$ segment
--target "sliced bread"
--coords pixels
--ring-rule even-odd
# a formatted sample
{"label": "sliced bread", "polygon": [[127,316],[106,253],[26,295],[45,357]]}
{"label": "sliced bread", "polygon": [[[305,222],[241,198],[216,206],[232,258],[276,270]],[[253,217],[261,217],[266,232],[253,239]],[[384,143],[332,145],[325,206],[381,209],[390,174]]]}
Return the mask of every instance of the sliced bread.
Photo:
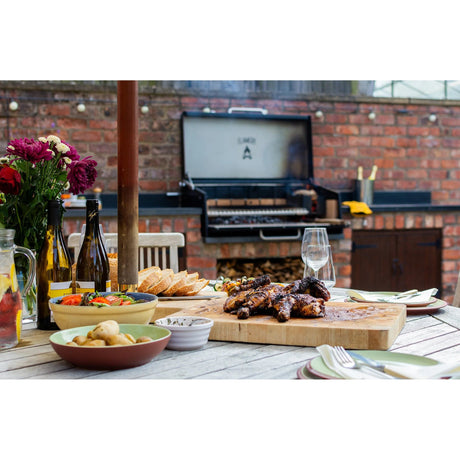
{"label": "sliced bread", "polygon": [[201,290],[209,284],[209,280],[202,278],[198,280],[195,283],[187,289],[185,291],[182,295],[189,296],[194,296],[198,294]]}
{"label": "sliced bread", "polygon": [[174,274],[172,281],[168,288],[165,290],[161,292],[162,296],[173,296],[176,291],[186,284],[187,280],[187,276],[188,274],[186,270]]}
{"label": "sliced bread", "polygon": [[158,282],[161,278],[161,274],[162,270],[158,266],[153,266],[144,269],[138,272],[138,292],[147,292],[150,286]]}
{"label": "sliced bread", "polygon": [[165,269],[160,271],[160,279],[156,282],[150,285],[146,292],[155,295],[159,294],[170,286],[175,272],[171,269]]}
{"label": "sliced bread", "polygon": [[195,282],[196,284],[199,280],[199,274],[195,272],[187,276],[187,280],[185,284],[174,293],[174,296],[186,296],[190,295],[189,292],[194,290]]}

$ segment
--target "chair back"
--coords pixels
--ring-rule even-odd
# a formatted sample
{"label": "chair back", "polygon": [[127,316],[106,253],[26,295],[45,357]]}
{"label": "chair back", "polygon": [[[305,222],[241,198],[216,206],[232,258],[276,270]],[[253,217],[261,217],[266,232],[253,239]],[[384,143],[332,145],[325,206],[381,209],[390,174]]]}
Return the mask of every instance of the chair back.
{"label": "chair back", "polygon": [[452,306],[456,307],[460,307],[460,272],[459,274],[455,291],[454,296],[453,303],[452,301]]}
{"label": "chair back", "polygon": [[[163,269],[170,268],[176,273],[179,271],[179,264],[178,247],[185,247],[185,239],[183,233],[139,233],[138,237],[139,255],[139,270],[152,266],[158,266]],[[68,238],[68,248],[74,251],[74,260],[77,261],[81,243],[81,233],[71,233]],[[118,233],[105,233],[106,248],[108,253],[116,253],[118,249]]]}

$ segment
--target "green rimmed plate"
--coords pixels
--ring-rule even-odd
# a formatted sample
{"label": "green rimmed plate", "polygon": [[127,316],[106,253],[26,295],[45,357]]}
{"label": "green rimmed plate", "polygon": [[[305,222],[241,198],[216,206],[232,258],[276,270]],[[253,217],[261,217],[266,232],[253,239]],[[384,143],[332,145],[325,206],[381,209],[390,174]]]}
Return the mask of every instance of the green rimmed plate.
{"label": "green rimmed plate", "polygon": [[79,367],[90,369],[110,370],[136,367],[147,363],[164,350],[171,337],[171,332],[167,329],[161,327],[150,325],[128,324],[119,324],[120,332],[130,334],[136,339],[142,336],[148,336],[152,338],[151,342],[136,343],[131,345],[96,347],[74,346],[66,345],[67,342],[71,342],[74,337],[80,335],[85,335],[96,326],[86,326],[63,330],[52,334],[49,339],[53,348],[61,358]]}
{"label": "green rimmed plate", "polygon": [[[403,364],[430,365],[438,364],[439,362],[431,358],[408,354],[393,352],[378,350],[355,350],[358,354],[386,364],[397,363]],[[311,375],[318,378],[327,379],[343,379],[337,374],[328,368],[320,356],[317,356],[309,361],[296,372],[299,379],[311,379]]]}

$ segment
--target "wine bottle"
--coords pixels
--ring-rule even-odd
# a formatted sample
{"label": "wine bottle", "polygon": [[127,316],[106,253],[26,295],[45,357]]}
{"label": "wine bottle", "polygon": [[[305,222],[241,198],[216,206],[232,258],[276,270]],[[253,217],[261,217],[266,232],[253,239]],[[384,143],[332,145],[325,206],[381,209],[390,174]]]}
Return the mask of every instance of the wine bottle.
{"label": "wine bottle", "polygon": [[109,262],[99,227],[99,205],[98,200],[92,199],[86,201],[86,227],[83,242],[78,257],[76,267],[76,293],[95,292],[111,292],[110,269]]}
{"label": "wine bottle", "polygon": [[58,329],[49,306],[49,299],[52,298],[67,295],[72,293],[72,271],[70,254],[66,245],[62,232],[61,224],[62,208],[62,200],[53,200],[48,202],[48,216],[46,236],[40,251],[37,263],[37,327],[40,329],[49,330]]}

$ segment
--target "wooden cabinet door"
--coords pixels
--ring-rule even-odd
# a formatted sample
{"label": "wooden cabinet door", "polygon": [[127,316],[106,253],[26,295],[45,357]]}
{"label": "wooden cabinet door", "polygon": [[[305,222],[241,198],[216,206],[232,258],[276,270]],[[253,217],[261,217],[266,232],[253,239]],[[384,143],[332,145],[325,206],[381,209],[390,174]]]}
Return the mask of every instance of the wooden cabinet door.
{"label": "wooden cabinet door", "polygon": [[352,259],[352,288],[377,291],[403,291],[415,288],[421,290],[437,287],[441,294],[441,262],[442,258],[441,245],[442,233],[440,229],[417,230],[385,231],[362,230],[353,232]]}

